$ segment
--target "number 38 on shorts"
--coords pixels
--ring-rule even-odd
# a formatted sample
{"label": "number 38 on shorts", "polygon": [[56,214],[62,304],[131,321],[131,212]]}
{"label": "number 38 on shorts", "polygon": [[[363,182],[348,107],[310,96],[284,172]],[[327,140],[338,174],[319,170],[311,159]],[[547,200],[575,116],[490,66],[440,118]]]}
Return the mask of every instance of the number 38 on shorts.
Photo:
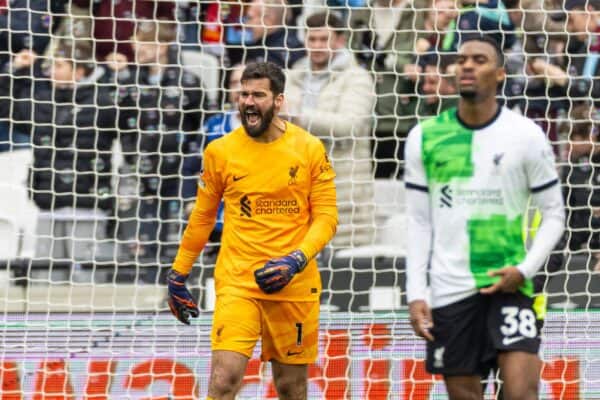
{"label": "number 38 on shorts", "polygon": [[531,298],[520,294],[510,296],[505,296],[503,300],[493,302],[492,308],[496,308],[496,312],[490,314],[491,322],[491,326],[496,325],[496,329],[491,328],[491,334],[498,349],[513,350],[521,350],[529,352],[533,352],[539,345],[540,335],[543,324],[542,314],[537,316],[534,305],[535,298]]}
{"label": "number 38 on shorts", "polygon": [[503,344],[507,346],[518,341],[528,338],[535,338],[538,334],[538,329],[536,325],[537,319],[532,309],[526,308],[519,309],[518,307],[512,306],[501,307],[501,314],[504,316],[503,323],[500,327],[501,334],[504,336],[503,340]]}

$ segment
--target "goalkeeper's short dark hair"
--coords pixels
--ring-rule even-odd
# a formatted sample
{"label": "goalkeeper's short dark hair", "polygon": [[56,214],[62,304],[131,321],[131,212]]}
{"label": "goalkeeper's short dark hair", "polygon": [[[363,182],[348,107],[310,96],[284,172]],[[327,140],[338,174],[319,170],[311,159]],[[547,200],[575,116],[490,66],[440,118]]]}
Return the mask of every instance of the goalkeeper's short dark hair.
{"label": "goalkeeper's short dark hair", "polygon": [[286,78],[282,68],[271,62],[255,62],[247,64],[242,74],[241,81],[242,82],[249,80],[267,78],[270,83],[270,89],[273,93],[276,96],[283,93],[285,88]]}

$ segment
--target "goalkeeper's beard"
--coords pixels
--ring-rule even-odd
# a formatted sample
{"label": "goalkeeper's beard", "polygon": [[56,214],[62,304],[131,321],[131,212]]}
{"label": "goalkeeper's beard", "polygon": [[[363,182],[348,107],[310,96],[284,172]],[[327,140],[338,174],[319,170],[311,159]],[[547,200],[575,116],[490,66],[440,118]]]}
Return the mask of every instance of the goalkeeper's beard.
{"label": "goalkeeper's beard", "polygon": [[251,126],[249,125],[246,113],[247,109],[241,110],[240,111],[241,118],[243,127],[248,135],[254,138],[260,137],[267,130],[271,123],[274,117],[274,111],[275,107],[274,104],[263,114],[256,110],[259,114],[261,121],[259,125],[255,126]]}

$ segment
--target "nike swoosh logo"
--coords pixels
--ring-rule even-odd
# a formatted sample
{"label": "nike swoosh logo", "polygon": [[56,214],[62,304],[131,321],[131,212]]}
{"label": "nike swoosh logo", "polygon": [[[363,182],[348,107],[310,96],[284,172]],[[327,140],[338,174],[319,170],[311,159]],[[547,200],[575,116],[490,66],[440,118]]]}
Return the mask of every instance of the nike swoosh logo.
{"label": "nike swoosh logo", "polygon": [[292,352],[288,350],[287,355],[287,356],[291,356],[298,355],[302,353],[302,351],[296,352]]}
{"label": "nike swoosh logo", "polygon": [[248,176],[248,174],[247,175],[239,176],[235,176],[234,174],[233,178],[234,183],[235,182],[240,180]]}
{"label": "nike swoosh logo", "polygon": [[516,337],[509,338],[507,337],[503,338],[502,342],[504,346],[508,346],[524,339],[526,338],[523,336],[518,336]]}

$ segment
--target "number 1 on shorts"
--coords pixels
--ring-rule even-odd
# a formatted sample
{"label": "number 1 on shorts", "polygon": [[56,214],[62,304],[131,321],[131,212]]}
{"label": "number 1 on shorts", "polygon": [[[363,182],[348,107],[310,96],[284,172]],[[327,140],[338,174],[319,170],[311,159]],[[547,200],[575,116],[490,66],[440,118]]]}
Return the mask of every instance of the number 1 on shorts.
{"label": "number 1 on shorts", "polygon": [[300,346],[302,343],[302,323],[298,322],[296,323],[297,333],[297,346]]}

